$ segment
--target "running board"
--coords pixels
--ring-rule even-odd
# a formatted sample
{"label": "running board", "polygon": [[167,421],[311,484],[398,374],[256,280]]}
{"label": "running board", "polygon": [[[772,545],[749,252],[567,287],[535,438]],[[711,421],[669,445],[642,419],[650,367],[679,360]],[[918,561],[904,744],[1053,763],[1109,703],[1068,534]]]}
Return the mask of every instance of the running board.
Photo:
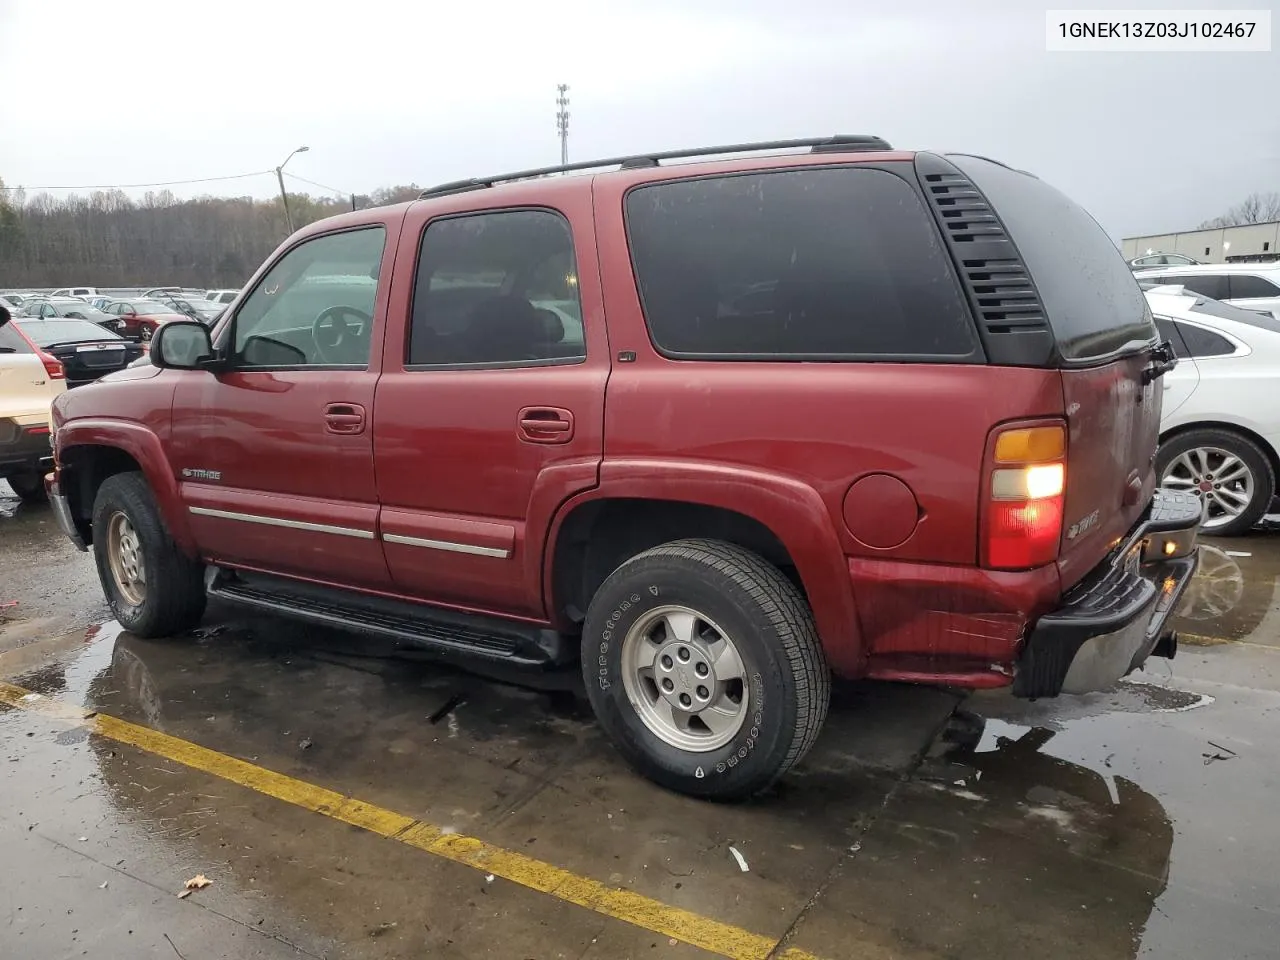
{"label": "running board", "polygon": [[375,635],[441,651],[531,666],[559,664],[570,659],[577,643],[553,630],[492,617],[469,614],[262,575],[239,574],[224,570],[214,570],[206,577],[209,595],[226,601],[340,629]]}

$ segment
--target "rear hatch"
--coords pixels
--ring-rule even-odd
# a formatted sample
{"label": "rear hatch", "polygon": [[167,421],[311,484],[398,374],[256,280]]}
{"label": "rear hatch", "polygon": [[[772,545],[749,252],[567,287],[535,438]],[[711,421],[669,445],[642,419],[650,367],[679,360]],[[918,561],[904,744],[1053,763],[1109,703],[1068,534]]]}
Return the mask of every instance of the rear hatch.
{"label": "rear hatch", "polygon": [[67,380],[74,384],[95,380],[108,373],[124,368],[141,354],[141,347],[88,320],[77,318],[47,318],[38,320],[30,319],[18,321],[24,332],[47,353],[53,356],[63,364]]}
{"label": "rear hatch", "polygon": [[[1016,248],[1034,287],[1023,294],[1033,305],[1026,315],[1040,315],[1050,329],[1042,364],[1059,367],[1068,432],[1062,539],[1058,562],[1064,589],[1074,584],[1099,563],[1140,517],[1156,486],[1155,465],[1163,392],[1151,381],[1152,355],[1159,339],[1146,298],[1115,244],[1083,208],[1049,185],[1031,175],[978,157],[947,157],[984,194]],[[1016,331],[1029,344],[1033,331],[1030,324]]]}

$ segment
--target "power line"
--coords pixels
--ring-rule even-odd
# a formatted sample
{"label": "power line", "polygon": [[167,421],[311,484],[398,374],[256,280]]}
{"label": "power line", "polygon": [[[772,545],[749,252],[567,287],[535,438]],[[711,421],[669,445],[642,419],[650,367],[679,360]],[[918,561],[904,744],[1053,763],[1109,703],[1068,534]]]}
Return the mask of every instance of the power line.
{"label": "power line", "polygon": [[353,195],[351,191],[340,190],[300,176],[285,172],[284,176],[328,191],[346,197]]}
{"label": "power line", "polygon": [[9,191],[98,190],[125,189],[136,189],[150,187],[164,187],[243,179],[264,175],[273,174],[273,169],[235,175],[150,183],[81,185],[61,186],[7,186],[0,188]]}

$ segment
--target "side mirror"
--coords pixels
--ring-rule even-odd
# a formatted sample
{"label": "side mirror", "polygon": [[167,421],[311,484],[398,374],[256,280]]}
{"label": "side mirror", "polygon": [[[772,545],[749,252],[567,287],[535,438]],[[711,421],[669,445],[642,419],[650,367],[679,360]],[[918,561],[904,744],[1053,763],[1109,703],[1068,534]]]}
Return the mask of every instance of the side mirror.
{"label": "side mirror", "polygon": [[151,363],[159,368],[190,370],[201,369],[215,357],[209,331],[201,324],[189,321],[170,321],[159,326],[153,336],[150,347]]}

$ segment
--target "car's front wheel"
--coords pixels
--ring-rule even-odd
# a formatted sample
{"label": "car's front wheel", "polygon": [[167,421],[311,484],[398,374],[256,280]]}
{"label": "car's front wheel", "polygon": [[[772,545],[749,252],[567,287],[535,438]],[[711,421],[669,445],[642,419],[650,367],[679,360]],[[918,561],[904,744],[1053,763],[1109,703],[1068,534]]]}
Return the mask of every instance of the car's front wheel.
{"label": "car's front wheel", "polygon": [[95,499],[92,521],[95,560],[104,593],[118,621],[126,630],[143,637],[167,636],[193,626],[202,616],[206,602],[202,565],[181,552],[168,533],[147,482],[140,472],[115,474],[103,481]]}
{"label": "car's front wheel", "polygon": [[1157,466],[1162,485],[1194,493],[1202,503],[1202,531],[1207,535],[1233,536],[1244,534],[1257,525],[1269,508],[1275,492],[1276,480],[1269,458],[1251,439],[1232,431],[1216,428],[1197,428],[1175,435],[1163,443],[1158,451]]}
{"label": "car's front wheel", "polygon": [[625,758],[645,776],[671,789],[712,800],[743,799],[770,785],[803,757],[817,739],[828,709],[831,679],[807,603],[794,584],[758,555],[730,543],[708,540],[684,540],[661,545],[629,559],[606,580],[591,601],[583,636],[583,670],[589,698],[603,729]]}

